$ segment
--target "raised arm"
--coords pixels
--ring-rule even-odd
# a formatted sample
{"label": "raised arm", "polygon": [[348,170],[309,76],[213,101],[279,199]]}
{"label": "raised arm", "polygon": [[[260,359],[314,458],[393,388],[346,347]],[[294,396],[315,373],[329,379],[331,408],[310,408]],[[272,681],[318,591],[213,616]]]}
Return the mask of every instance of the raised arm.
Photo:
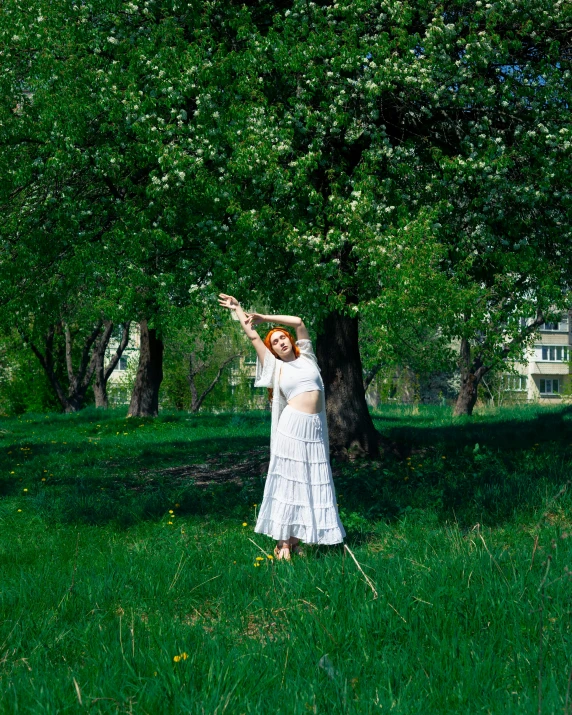
{"label": "raised arm", "polygon": [[244,312],[239,302],[233,297],[229,295],[220,293],[219,296],[219,305],[235,312],[245,333],[251,341],[256,351],[261,364],[264,364],[264,360],[267,349],[259,335],[252,327],[252,322]]}
{"label": "raised arm", "polygon": [[264,315],[256,313],[247,314],[247,325],[255,325],[264,322],[268,322],[277,323],[286,326],[295,328],[296,332],[297,340],[302,340],[309,339],[309,334],[307,329],[301,318],[296,316],[278,315]]}

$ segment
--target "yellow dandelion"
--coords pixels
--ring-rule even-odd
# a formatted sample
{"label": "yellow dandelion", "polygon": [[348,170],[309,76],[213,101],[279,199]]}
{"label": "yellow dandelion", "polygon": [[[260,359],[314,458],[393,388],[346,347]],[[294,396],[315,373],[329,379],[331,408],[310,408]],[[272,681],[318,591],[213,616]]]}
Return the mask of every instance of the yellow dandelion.
{"label": "yellow dandelion", "polygon": [[272,560],[273,560],[274,557],[272,555],[268,554],[267,555],[267,559]]}
{"label": "yellow dandelion", "polygon": [[181,659],[182,658],[178,655],[175,655],[173,659],[175,663],[178,663]]}
{"label": "yellow dandelion", "polygon": [[45,470],[44,468],[43,472],[46,473],[47,473],[48,470]]}
{"label": "yellow dandelion", "polygon": [[168,524],[171,525],[174,523],[172,521],[168,521]]}
{"label": "yellow dandelion", "polygon": [[22,509],[18,509],[17,512],[22,512]]}
{"label": "yellow dandelion", "polygon": [[15,472],[13,471],[11,471],[10,474],[15,474]]}
{"label": "yellow dandelion", "polygon": [[174,512],[171,508],[169,511],[170,514],[173,514]]}
{"label": "yellow dandelion", "polygon": [[444,456],[440,457],[444,460],[446,459],[446,456]]}
{"label": "yellow dandelion", "polygon": [[179,508],[180,506],[179,502],[178,504],[177,502],[175,505],[175,508]]}
{"label": "yellow dandelion", "polygon": [[44,482],[46,481],[46,477],[44,477],[40,480]]}
{"label": "yellow dandelion", "polygon": [[255,562],[253,565],[256,567],[259,567],[260,565],[260,563],[259,562]]}
{"label": "yellow dandelion", "polygon": [[26,488],[24,488],[23,491],[26,492],[29,490]]}
{"label": "yellow dandelion", "polygon": [[181,655],[181,658],[184,660],[188,659],[188,654],[185,652],[184,651]]}
{"label": "yellow dandelion", "polygon": [[264,559],[263,557],[259,556],[254,560],[259,561],[263,561]]}
{"label": "yellow dandelion", "polygon": [[253,507],[257,507],[257,506],[256,502],[254,505],[253,503]]}
{"label": "yellow dandelion", "polygon": [[244,527],[246,527],[248,525],[247,522],[243,522],[242,525]]}

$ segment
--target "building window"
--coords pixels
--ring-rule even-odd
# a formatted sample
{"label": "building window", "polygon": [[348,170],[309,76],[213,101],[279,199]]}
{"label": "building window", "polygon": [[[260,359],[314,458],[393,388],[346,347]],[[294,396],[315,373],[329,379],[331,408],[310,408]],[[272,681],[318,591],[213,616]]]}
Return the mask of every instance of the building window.
{"label": "building window", "polygon": [[118,362],[117,369],[121,371],[125,371],[127,369],[128,359],[127,357],[121,357]]}
{"label": "building window", "polygon": [[521,392],[527,390],[527,375],[502,375],[502,389],[506,391],[517,391]]}
{"label": "building window", "polygon": [[540,379],[539,382],[540,394],[559,394],[559,379]]}
{"label": "building window", "polygon": [[541,346],[540,351],[540,356],[543,361],[557,361],[561,362],[563,361],[567,362],[569,358],[569,348],[566,346]]}
{"label": "building window", "polygon": [[568,316],[563,316],[560,321],[556,322],[547,322],[541,325],[540,330],[547,331],[568,332]]}

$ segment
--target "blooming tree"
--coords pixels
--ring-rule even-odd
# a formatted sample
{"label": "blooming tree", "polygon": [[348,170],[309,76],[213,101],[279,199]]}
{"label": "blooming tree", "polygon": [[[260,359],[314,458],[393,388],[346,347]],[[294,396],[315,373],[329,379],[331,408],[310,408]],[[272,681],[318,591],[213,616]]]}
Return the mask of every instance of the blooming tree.
{"label": "blooming tree", "polygon": [[247,130],[238,119],[231,170],[243,183],[242,195],[236,198],[234,265],[244,285],[267,276],[268,297],[319,320],[317,347],[326,385],[333,448],[376,452],[376,436],[365,406],[357,333],[360,313],[376,311],[381,327],[397,314],[422,316],[428,326],[439,326],[442,337],[460,342],[461,389],[456,414],[471,414],[479,381],[487,371],[520,354],[547,313],[565,305],[570,256],[570,38],[571,14],[565,3],[506,0],[491,3],[367,1],[334,3],[293,2],[287,11],[279,10],[262,30],[253,27],[249,39],[260,89],[242,111],[249,114]]}
{"label": "blooming tree", "polygon": [[[0,289],[7,316],[38,314],[44,285],[44,302],[62,305],[61,276],[72,293],[89,282],[90,303],[100,318],[103,305],[117,317],[148,320],[150,349],[143,352],[160,360],[160,317],[177,306],[202,303],[216,285],[250,302],[254,292],[272,306],[299,313],[317,329],[317,350],[324,378],[333,451],[376,454],[380,444],[365,403],[358,331],[361,315],[378,322],[378,334],[398,320],[422,320],[426,329],[438,328],[443,339],[459,339],[462,382],[457,413],[471,413],[478,383],[486,371],[519,354],[535,329],[522,315],[538,322],[565,302],[570,254],[570,137],[570,11],[566,3],[541,0],[500,0],[488,3],[371,0],[238,4],[218,2],[181,6],[176,1],[52,3],[31,0],[24,12],[17,0],[8,0],[0,18],[3,103],[0,130],[3,263],[0,267]],[[149,404],[155,404],[161,370],[156,368],[153,391]]]}

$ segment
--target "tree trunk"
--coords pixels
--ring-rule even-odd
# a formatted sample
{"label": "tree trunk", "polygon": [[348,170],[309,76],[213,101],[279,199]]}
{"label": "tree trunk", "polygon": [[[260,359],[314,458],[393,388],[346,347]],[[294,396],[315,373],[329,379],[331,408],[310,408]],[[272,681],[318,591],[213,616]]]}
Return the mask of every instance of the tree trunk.
{"label": "tree trunk", "polygon": [[346,316],[333,312],[327,316],[317,337],[316,352],[324,382],[331,455],[340,458],[346,458],[353,454],[378,457],[382,437],[375,429],[365,398],[364,381],[358,342],[358,319]]}
{"label": "tree trunk", "polygon": [[140,323],[140,353],[138,369],[129,407],[128,416],[145,417],[154,417],[158,415],[159,391],[163,376],[163,342],[157,336],[156,329],[149,329],[146,319]]}
{"label": "tree trunk", "polygon": [[471,416],[478,397],[478,386],[483,376],[491,369],[483,365],[479,357],[471,358],[471,351],[468,339],[462,338],[460,347],[459,364],[461,375],[461,385],[453,413],[453,417],[462,416]]}
{"label": "tree trunk", "polygon": [[478,386],[483,377],[491,370],[504,365],[514,345],[520,345],[545,322],[544,312],[538,308],[534,319],[528,320],[520,335],[504,346],[502,352],[495,358],[485,365],[486,343],[479,347],[480,352],[473,357],[469,340],[465,338],[461,339],[459,362],[461,377],[461,386],[454,409],[453,416],[471,416],[478,397]]}
{"label": "tree trunk", "polygon": [[477,400],[478,390],[478,383],[475,375],[471,373],[467,375],[467,379],[461,382],[461,388],[455,404],[453,415],[454,417],[463,416],[471,416]]}
{"label": "tree trunk", "polygon": [[93,383],[93,389],[95,401],[95,407],[97,408],[108,409],[109,405],[108,397],[105,383],[102,378],[103,372],[103,364],[96,366],[94,385]]}
{"label": "tree trunk", "polygon": [[114,324],[110,321],[105,321],[105,329],[98,343],[95,354],[95,377],[93,388],[96,408],[107,409],[109,405],[107,391],[107,383],[110,376],[117,365],[129,341],[130,320],[123,324],[122,336],[119,344],[114,354],[111,358],[109,364],[105,367],[105,355],[111,336]]}

